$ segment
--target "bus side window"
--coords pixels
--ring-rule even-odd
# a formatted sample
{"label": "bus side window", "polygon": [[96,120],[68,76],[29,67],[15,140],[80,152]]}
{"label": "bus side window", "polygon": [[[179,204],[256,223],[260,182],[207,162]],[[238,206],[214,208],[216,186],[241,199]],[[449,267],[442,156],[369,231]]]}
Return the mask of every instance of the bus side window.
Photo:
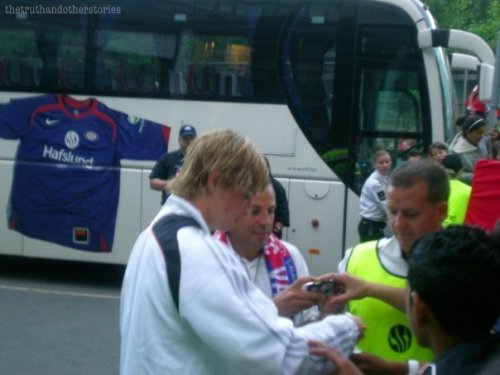
{"label": "bus side window", "polygon": [[168,81],[169,93],[175,95],[186,95],[188,90],[184,72],[180,71],[168,70]]}
{"label": "bus side window", "polygon": [[145,64],[138,67],[135,75],[136,87],[138,92],[146,94],[155,94],[157,91],[157,84],[156,77],[157,77],[155,72],[152,68]]}
{"label": "bus side window", "polygon": [[78,61],[70,60],[63,60],[59,65],[59,75],[58,80],[59,84],[59,88],[65,90],[71,89],[75,89],[82,90],[84,87],[84,72],[83,63]]}
{"label": "bus side window", "polygon": [[21,86],[22,82],[22,76],[21,65],[19,59],[15,58],[5,58],[3,66],[3,72],[4,84],[8,87],[15,88]]}
{"label": "bus side window", "polygon": [[117,63],[114,70],[113,81],[113,90],[121,92],[132,92],[134,87],[134,77],[133,72],[128,63],[124,60]]}

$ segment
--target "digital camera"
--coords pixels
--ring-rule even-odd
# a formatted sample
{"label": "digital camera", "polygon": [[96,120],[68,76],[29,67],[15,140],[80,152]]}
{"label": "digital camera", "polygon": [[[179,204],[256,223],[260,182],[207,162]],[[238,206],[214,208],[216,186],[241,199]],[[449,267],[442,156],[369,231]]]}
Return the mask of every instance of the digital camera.
{"label": "digital camera", "polygon": [[322,280],[318,281],[314,281],[310,282],[304,284],[305,288],[309,291],[325,294],[337,294],[341,292],[340,284],[336,284],[334,280],[326,280],[320,281]]}

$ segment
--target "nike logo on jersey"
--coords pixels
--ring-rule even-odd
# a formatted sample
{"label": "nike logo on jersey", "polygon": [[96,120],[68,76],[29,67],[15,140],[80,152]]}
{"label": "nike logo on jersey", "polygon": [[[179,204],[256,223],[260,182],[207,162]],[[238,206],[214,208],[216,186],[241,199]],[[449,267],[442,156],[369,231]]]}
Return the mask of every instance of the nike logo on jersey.
{"label": "nike logo on jersey", "polygon": [[60,122],[60,120],[58,119],[52,119],[46,118],[45,121],[46,125],[50,126],[53,125],[54,125]]}

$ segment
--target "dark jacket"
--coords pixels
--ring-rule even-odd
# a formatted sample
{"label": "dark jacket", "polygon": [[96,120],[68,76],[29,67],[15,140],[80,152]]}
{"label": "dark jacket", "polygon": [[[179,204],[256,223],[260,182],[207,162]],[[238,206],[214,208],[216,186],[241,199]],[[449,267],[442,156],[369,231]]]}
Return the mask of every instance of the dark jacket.
{"label": "dark jacket", "polygon": [[[438,375],[496,375],[500,374],[500,334],[490,335],[469,340],[458,344],[447,351],[435,359],[436,373]],[[431,373],[428,369],[424,374],[429,374]]]}
{"label": "dark jacket", "polygon": [[288,202],[285,189],[284,188],[279,181],[277,181],[274,177],[270,177],[275,194],[276,198],[275,221],[282,223],[284,227],[288,227],[290,223]]}

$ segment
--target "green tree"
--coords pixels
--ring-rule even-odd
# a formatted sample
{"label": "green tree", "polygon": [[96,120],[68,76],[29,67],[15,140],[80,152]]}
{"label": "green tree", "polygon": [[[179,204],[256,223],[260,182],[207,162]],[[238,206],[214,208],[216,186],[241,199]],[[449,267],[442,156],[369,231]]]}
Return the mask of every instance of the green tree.
{"label": "green tree", "polygon": [[500,2],[496,1],[493,1],[487,10],[487,15],[486,22],[475,22],[470,25],[470,31],[479,35],[483,37],[490,45],[495,51],[498,34],[500,30]]}
{"label": "green tree", "polygon": [[500,2],[497,0],[450,0],[446,1],[438,0],[427,0],[426,2],[431,12],[436,19],[440,28],[451,28],[464,30],[472,32],[480,36],[489,43],[493,49],[496,45],[497,32],[500,31]]}

